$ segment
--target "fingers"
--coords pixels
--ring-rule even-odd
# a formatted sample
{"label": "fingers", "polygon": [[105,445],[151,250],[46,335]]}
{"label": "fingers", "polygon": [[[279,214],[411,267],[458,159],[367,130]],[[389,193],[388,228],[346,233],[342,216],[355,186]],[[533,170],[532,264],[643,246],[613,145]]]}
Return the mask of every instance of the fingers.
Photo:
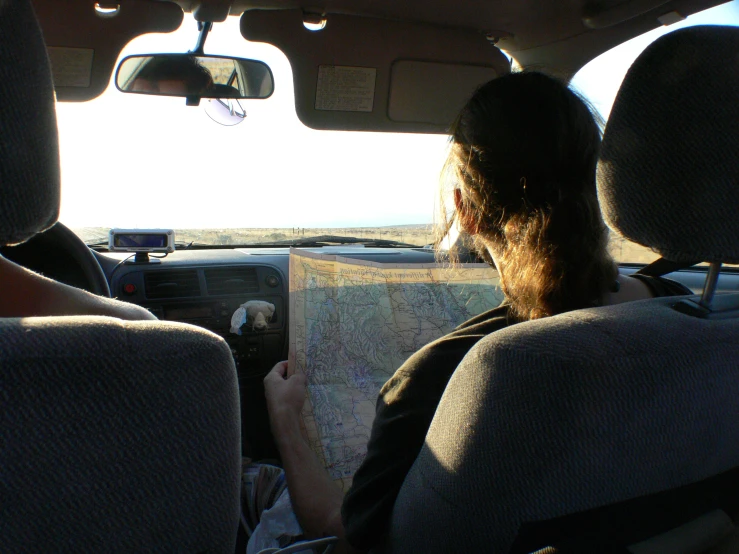
{"label": "fingers", "polygon": [[285,378],[287,376],[288,366],[288,362],[286,361],[283,361],[279,362],[273,367],[272,372],[278,373],[281,377]]}
{"label": "fingers", "polygon": [[289,378],[295,381],[302,386],[304,386],[307,384],[307,380],[306,376],[302,373],[300,372],[296,372]]}
{"label": "fingers", "polygon": [[290,364],[288,362],[286,378],[290,378],[294,375],[298,375],[302,374],[296,363]]}
{"label": "fingers", "polygon": [[290,370],[287,361],[281,361],[276,364],[269,373],[265,376],[264,381],[267,383],[279,380],[283,381],[288,380],[295,381],[302,385],[307,384],[307,378],[300,370]]}
{"label": "fingers", "polygon": [[264,378],[264,382],[268,383],[275,380],[283,380],[286,378],[287,366],[287,361],[283,361],[277,363]]}

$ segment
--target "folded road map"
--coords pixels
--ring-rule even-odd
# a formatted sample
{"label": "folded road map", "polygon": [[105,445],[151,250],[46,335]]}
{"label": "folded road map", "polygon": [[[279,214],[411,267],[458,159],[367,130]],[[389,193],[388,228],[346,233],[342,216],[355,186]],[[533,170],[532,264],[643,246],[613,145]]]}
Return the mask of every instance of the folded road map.
{"label": "folded road map", "polygon": [[308,440],[331,475],[347,489],[356,470],[364,459],[379,390],[408,357],[426,344],[450,332],[461,323],[499,305],[503,299],[497,272],[486,264],[465,264],[453,268],[434,264],[386,264],[356,260],[340,256],[290,249],[290,364],[306,374],[308,381],[308,400],[304,409],[303,420]]}

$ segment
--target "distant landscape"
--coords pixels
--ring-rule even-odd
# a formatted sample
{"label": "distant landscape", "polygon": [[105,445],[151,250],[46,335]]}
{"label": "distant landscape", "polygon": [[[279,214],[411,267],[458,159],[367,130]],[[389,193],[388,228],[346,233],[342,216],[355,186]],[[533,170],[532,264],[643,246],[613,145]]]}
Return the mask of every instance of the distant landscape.
{"label": "distant landscape", "polygon": [[[431,225],[411,225],[379,227],[337,228],[233,228],[211,229],[176,229],[176,242],[227,245],[238,245],[283,242],[287,243],[294,240],[320,236],[353,237],[370,240],[388,240],[420,246],[431,244],[433,240],[433,231]],[[88,227],[72,229],[87,242],[107,241],[109,228]]]}
{"label": "distant landscape", "polygon": [[637,244],[628,241],[618,236],[612,234],[610,242],[610,251],[616,261],[621,262],[639,263],[648,264],[660,257],[658,254],[647,248]]}
{"label": "distant landscape", "polygon": [[[238,245],[268,243],[287,243],[293,240],[320,236],[353,237],[370,240],[387,240],[419,246],[433,244],[434,236],[431,225],[404,225],[402,226],[343,228],[233,228],[211,229],[177,229],[176,234],[177,243],[196,243],[222,245]],[[649,263],[659,256],[647,248],[629,242],[613,234],[611,240],[610,249],[616,260],[622,262]],[[87,242],[107,241],[109,228],[90,227],[72,229]]]}

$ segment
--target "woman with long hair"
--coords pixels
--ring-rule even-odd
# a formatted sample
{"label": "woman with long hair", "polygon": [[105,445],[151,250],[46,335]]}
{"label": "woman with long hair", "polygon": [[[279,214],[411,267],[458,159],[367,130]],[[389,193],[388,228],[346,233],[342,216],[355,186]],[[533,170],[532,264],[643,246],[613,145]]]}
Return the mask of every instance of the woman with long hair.
{"label": "woman with long hair", "polygon": [[366,457],[345,497],[331,481],[300,434],[299,418],[305,396],[305,376],[298,374],[289,375],[286,363],[279,363],[264,380],[273,433],[279,447],[295,512],[307,536],[339,535],[343,548],[369,549],[382,541],[399,489],[420,450],[444,389],[461,359],[484,336],[518,322],[556,315],[567,311],[658,296],[691,293],[681,285],[661,278],[621,276],[608,250],[608,231],[601,217],[596,192],[596,170],[600,141],[600,128],[586,103],[562,82],[535,71],[502,76],[480,87],[462,110],[452,129],[446,175],[451,176],[442,192],[440,231],[443,235],[455,225],[471,237],[478,253],[498,269],[505,300],[501,305],[470,320],[412,355],[381,389]]}

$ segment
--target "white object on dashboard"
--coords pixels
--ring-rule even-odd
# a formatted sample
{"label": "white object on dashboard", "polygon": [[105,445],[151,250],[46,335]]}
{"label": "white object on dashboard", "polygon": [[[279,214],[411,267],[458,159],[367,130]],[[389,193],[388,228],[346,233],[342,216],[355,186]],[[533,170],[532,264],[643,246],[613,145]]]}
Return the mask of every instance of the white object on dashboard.
{"label": "white object on dashboard", "polygon": [[268,302],[260,300],[251,300],[241,305],[232,315],[230,332],[234,334],[241,335],[241,327],[250,319],[253,330],[267,330],[268,323],[274,314],[275,310],[275,306]]}

